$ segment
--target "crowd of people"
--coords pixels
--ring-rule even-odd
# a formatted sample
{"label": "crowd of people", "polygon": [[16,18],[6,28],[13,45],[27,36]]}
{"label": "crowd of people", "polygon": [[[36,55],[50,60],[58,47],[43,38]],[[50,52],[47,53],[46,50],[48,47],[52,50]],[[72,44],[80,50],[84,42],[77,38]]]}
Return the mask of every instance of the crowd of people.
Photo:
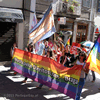
{"label": "crowd of people", "polygon": [[[71,46],[66,44],[65,46],[61,38],[60,37],[55,41],[51,41],[51,39],[49,38],[45,40],[43,40],[38,43],[39,45],[38,44],[38,49],[35,49],[35,45],[32,44],[32,43],[28,45],[25,49],[25,51],[30,52],[34,54],[36,54],[46,57],[50,58],[58,62],[59,63],[60,63],[66,67],[70,68],[74,66],[75,65],[82,65],[84,66],[85,65],[85,61],[87,57],[88,53],[89,52],[85,52],[83,48],[83,46],[79,48],[77,48],[77,55],[71,54],[70,51]],[[87,74],[88,73],[84,73],[87,72],[84,70],[87,70],[83,67],[83,70],[82,68],[80,79],[77,90],[76,99],[74,100],[80,100],[80,97],[82,89],[84,85]],[[43,85],[44,84],[40,84],[40,85],[36,87],[39,89],[41,89]],[[93,80],[92,82],[96,81],[95,80],[95,75],[92,70],[93,76]],[[12,54],[13,56],[13,50],[15,47],[16,49],[16,45],[14,45],[14,48],[12,48],[11,56]],[[22,81],[25,82],[27,81],[27,77],[24,77],[26,78]],[[51,91],[51,88],[50,89]]]}

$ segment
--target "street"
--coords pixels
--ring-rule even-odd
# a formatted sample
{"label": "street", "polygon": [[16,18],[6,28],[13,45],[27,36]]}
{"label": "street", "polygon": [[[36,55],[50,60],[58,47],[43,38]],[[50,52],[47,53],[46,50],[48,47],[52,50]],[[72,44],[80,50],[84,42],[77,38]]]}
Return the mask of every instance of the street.
{"label": "street", "polygon": [[[21,83],[23,82],[20,82],[24,80],[24,76],[23,76],[19,74],[15,75],[14,76],[12,71],[10,71],[10,64],[6,65],[0,65],[0,100],[74,100],[65,95],[57,91],[52,89],[53,90],[49,90],[49,87],[45,86],[44,85],[42,89],[36,89],[36,86],[40,85],[38,84],[40,83],[38,83],[34,81],[33,80],[33,83],[31,79],[28,79],[27,83]],[[96,72],[96,80],[93,84],[91,81],[92,81],[91,70],[89,74],[87,77],[85,85],[82,91],[81,100],[99,100],[100,98],[100,90],[97,89],[100,87],[100,78],[98,77],[100,77]]]}

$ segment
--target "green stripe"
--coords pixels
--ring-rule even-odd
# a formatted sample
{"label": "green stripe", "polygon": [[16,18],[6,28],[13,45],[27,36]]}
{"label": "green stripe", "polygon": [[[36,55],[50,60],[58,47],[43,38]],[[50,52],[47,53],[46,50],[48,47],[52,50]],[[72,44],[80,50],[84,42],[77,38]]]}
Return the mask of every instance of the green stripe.
{"label": "green stripe", "polygon": [[24,66],[19,63],[14,61],[13,59],[12,62],[16,63],[21,66],[25,68],[31,70],[29,71],[33,71],[42,75],[45,76],[52,78],[60,82],[62,82],[66,83],[75,87],[77,87],[77,85],[75,85],[70,82],[65,82],[63,78],[61,78],[57,79],[47,74],[39,72],[35,70],[32,69],[34,68],[31,68]]}
{"label": "green stripe", "polygon": [[95,46],[93,49],[93,55],[97,54],[95,53],[97,52]]}
{"label": "green stripe", "polygon": [[100,53],[98,51],[97,53],[97,57],[96,57],[100,62]]}

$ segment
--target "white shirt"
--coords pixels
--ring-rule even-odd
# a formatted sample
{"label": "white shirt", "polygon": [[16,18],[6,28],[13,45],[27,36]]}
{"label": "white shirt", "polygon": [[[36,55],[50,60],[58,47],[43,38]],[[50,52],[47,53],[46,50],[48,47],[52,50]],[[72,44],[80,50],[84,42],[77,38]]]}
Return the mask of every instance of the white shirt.
{"label": "white shirt", "polygon": [[[80,78],[85,78],[85,73],[82,69],[81,73]],[[76,62],[77,65],[84,65],[84,61],[82,64],[78,59]]]}

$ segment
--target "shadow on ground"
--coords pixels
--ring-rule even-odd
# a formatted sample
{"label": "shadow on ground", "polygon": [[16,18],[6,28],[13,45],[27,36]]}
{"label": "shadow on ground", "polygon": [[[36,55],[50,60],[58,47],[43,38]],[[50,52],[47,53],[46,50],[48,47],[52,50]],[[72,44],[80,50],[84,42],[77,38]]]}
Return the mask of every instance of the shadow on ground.
{"label": "shadow on ground", "polygon": [[[53,90],[49,91],[49,88],[45,86],[44,85],[42,89],[36,89],[36,85],[37,86],[40,84],[38,83],[33,81],[32,83],[30,79],[29,78],[27,83],[23,83],[20,81],[24,80],[24,77],[23,76],[19,74],[15,75],[12,74],[10,70],[10,66],[9,64],[9,69],[6,63],[4,67],[3,65],[0,70],[0,98],[4,98],[4,100],[48,100],[49,97],[49,100],[72,100],[74,99],[70,99],[68,96],[64,95],[61,93],[55,90]],[[84,86],[82,94],[82,100],[97,100],[97,94],[100,95],[100,90],[98,90],[98,87],[100,87],[100,79],[98,78],[95,79],[97,80],[93,83],[91,82],[92,80],[92,78],[90,74],[89,74],[86,80],[85,86]],[[89,99],[89,97],[93,97],[93,98]],[[94,95],[95,95],[94,98],[93,95]]]}

